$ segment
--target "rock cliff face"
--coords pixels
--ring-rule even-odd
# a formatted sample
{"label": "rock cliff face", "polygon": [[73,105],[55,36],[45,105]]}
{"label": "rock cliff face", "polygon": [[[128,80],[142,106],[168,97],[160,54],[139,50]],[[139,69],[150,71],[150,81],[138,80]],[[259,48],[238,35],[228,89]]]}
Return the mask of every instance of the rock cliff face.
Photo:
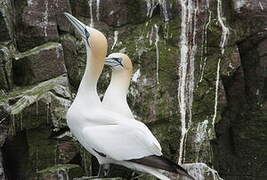
{"label": "rock cliff face", "polygon": [[[148,125],[161,144],[165,155],[177,162],[182,163],[189,172],[198,179],[253,180],[267,179],[267,101],[267,55],[267,2],[261,0],[131,0],[0,0],[0,172],[0,180],[33,179],[68,179],[95,174],[97,170],[97,162],[75,140],[67,129],[65,115],[75,95],[84,71],[85,63],[85,48],[79,36],[63,15],[63,12],[69,12],[82,21],[102,31],[108,39],[109,53],[121,51],[128,54],[133,61],[134,71],[131,86],[129,90],[128,101],[136,117]],[[98,84],[99,94],[101,98],[109,82],[110,72],[105,69]],[[112,169],[113,175],[130,179],[133,173],[115,165]],[[154,179],[149,176],[143,176],[138,179]]]}
{"label": "rock cliff face", "polygon": [[263,1],[247,1],[233,1],[233,8],[229,14],[229,23],[234,31],[232,37],[234,37],[233,42],[237,45],[240,61],[240,65],[235,69],[231,75],[226,76],[222,76],[222,82],[225,89],[227,103],[222,113],[222,120],[216,125],[217,138],[214,142],[214,158],[215,166],[225,179],[266,179],[266,151],[262,150],[267,148],[266,139],[267,118],[266,109],[266,69],[267,65],[266,52],[266,39],[267,35],[266,26],[266,9],[267,3]]}

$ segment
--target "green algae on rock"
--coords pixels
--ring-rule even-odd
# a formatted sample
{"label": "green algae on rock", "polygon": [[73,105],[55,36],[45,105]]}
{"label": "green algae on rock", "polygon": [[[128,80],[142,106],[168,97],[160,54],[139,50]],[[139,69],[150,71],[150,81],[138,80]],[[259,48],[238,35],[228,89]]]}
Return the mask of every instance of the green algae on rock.
{"label": "green algae on rock", "polygon": [[73,179],[77,177],[82,176],[83,172],[80,166],[75,164],[57,164],[57,165],[41,170],[37,172],[38,174],[38,179],[42,180],[51,179],[51,178],[56,179]]}
{"label": "green algae on rock", "polygon": [[34,86],[26,87],[22,89],[16,90],[9,93],[7,98],[11,104],[11,114],[18,120],[16,124],[16,128],[24,128],[29,129],[40,126],[42,124],[52,123],[54,127],[59,127],[66,126],[65,117],[67,110],[70,105],[71,101],[71,96],[70,92],[68,88],[68,84],[67,77],[65,75],[46,81]]}
{"label": "green algae on rock", "polygon": [[13,85],[13,78],[12,71],[13,73],[12,66],[12,54],[8,48],[8,47],[0,45],[0,89],[3,89],[8,90],[12,89]]}

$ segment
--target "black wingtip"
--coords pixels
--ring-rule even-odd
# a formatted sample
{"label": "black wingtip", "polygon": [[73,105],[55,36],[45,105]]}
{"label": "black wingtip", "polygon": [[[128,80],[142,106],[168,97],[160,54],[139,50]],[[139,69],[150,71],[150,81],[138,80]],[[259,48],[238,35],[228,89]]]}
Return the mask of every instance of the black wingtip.
{"label": "black wingtip", "polygon": [[187,170],[182,167],[171,160],[165,157],[161,156],[160,155],[161,159],[162,159],[172,166],[174,169],[174,171],[173,172],[187,177],[193,180],[195,180],[187,171]]}
{"label": "black wingtip", "polygon": [[164,170],[170,172],[177,174],[179,174],[187,177],[193,180],[195,180],[185,169],[174,162],[165,157],[161,156],[152,155],[150,156],[145,157],[138,159],[133,159],[129,160],[129,161],[140,164],[151,167]]}

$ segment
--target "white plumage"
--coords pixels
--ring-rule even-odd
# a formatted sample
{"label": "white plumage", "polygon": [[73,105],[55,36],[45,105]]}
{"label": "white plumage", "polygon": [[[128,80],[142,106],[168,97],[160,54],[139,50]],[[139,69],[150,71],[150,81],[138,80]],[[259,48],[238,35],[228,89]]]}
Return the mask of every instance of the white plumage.
{"label": "white plumage", "polygon": [[127,102],[127,96],[132,74],[132,63],[128,56],[124,54],[120,53],[111,53],[106,59],[105,64],[111,67],[112,71],[111,79],[108,87],[104,95],[104,97],[102,103],[105,107],[106,108],[114,112],[116,112],[128,118],[133,119],[134,119],[134,116]]}
{"label": "white plumage", "polygon": [[66,16],[81,34],[86,45],[87,53],[87,63],[85,72],[81,82],[76,96],[72,104],[67,113],[67,123],[71,131],[78,140],[91,154],[95,156],[100,164],[107,164],[111,163],[118,164],[140,171],[150,173],[163,180],[167,180],[168,178],[161,174],[157,169],[142,165],[131,161],[133,160],[151,156],[162,156],[160,144],[147,127],[143,123],[108,109],[101,103],[97,93],[96,87],[98,79],[102,71],[107,50],[107,39],[102,33],[95,29],[88,27],[69,14],[65,13]]}

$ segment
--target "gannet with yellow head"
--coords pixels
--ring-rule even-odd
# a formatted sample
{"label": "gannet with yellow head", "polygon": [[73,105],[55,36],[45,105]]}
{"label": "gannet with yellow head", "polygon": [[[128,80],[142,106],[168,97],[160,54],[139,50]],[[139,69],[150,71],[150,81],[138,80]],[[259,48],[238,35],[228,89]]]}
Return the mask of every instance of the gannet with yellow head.
{"label": "gannet with yellow head", "polygon": [[110,110],[121,114],[129,118],[133,119],[134,117],[132,112],[131,111],[127,102],[127,98],[128,90],[132,76],[133,67],[132,63],[130,59],[126,54],[118,53],[111,53],[106,59],[105,64],[111,67],[112,71],[112,74],[110,83],[106,91],[102,102],[105,107]]}
{"label": "gannet with yellow head", "polygon": [[85,72],[82,79],[78,89],[77,94],[72,104],[67,113],[67,123],[70,129],[73,134],[81,144],[84,147],[93,155],[97,158],[100,165],[98,176],[102,177],[104,172],[103,167],[105,171],[107,167],[101,166],[104,164],[108,164],[109,160],[97,152],[92,145],[89,139],[84,138],[83,130],[87,127],[93,127],[102,123],[106,120],[98,121],[94,118],[94,112],[99,112],[102,106],[101,102],[97,93],[97,82],[102,71],[103,70],[104,62],[107,52],[107,40],[105,36],[99,31],[91,27],[87,26],[74,17],[68,13],[64,13],[67,18],[74,26],[81,36],[86,46],[87,59],[86,64]]}
{"label": "gannet with yellow head", "polygon": [[[133,114],[127,102],[127,98],[128,90],[132,76],[133,68],[132,62],[130,58],[126,54],[120,53],[112,53],[106,58],[105,65],[111,67],[112,71],[111,80],[109,85],[106,91],[102,102],[105,107],[114,112],[119,113],[128,118],[128,120],[134,120]],[[157,166],[157,167],[153,169],[153,174],[151,169],[146,171],[158,177],[158,179],[160,175],[162,179],[162,175],[159,169],[161,169],[176,173],[181,174],[193,179],[182,167],[164,157],[151,156],[149,157],[145,157],[144,159],[140,159],[134,162],[144,161],[146,165],[149,165],[145,161],[150,158],[154,160],[150,163],[154,163],[153,167]],[[161,149],[160,144],[156,144],[160,150]],[[157,163],[162,165],[156,166]]]}
{"label": "gannet with yellow head", "polygon": [[97,82],[104,65],[104,61],[107,51],[107,39],[101,32],[93,28],[87,26],[71,15],[65,12],[67,18],[71,22],[81,35],[86,45],[87,59],[86,68],[76,96],[72,104],[67,113],[67,123],[71,131],[84,148],[97,158],[100,165],[99,177],[105,176],[105,171],[102,171],[102,167],[111,163],[121,165],[136,170],[152,174],[163,180],[169,180],[169,178],[163,175],[158,169],[162,169],[180,173],[186,175],[188,175],[186,171],[179,166],[172,164],[167,160],[162,158],[162,154],[160,144],[147,127],[141,122],[129,118],[119,113],[114,112],[106,108],[101,102],[98,96],[96,88]]}

